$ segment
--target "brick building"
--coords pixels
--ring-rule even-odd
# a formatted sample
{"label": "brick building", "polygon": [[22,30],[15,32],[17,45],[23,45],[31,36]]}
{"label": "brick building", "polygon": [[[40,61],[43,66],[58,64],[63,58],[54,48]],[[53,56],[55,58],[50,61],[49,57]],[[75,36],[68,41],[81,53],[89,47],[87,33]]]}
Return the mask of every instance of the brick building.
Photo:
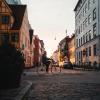
{"label": "brick building", "polygon": [[30,30],[29,24],[27,10],[27,6],[25,5],[12,5],[6,4],[8,3],[4,0],[0,0],[0,20],[1,18],[0,27],[0,44],[2,44],[4,42],[9,42],[13,44],[24,53],[26,68],[27,66],[31,66],[30,58],[31,60],[30,51],[30,45],[29,28]]}

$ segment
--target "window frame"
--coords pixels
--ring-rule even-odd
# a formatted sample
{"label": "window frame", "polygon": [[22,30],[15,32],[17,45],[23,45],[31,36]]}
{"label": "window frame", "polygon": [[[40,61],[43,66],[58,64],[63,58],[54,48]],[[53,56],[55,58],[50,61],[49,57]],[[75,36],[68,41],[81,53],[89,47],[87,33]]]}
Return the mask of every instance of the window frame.
{"label": "window frame", "polygon": [[94,56],[97,56],[97,45],[95,43],[93,46],[93,52]]}
{"label": "window frame", "polygon": [[91,7],[91,0],[88,0],[88,11]]}
{"label": "window frame", "polygon": [[89,48],[89,56],[91,56],[91,45]]}
{"label": "window frame", "polygon": [[16,32],[12,33],[11,34],[11,42],[19,42],[19,34]]}
{"label": "window frame", "polygon": [[0,39],[2,43],[9,43],[10,39],[10,35],[7,33],[1,33],[0,35]]}
{"label": "window frame", "polygon": [[92,38],[91,37],[91,31],[90,29],[88,33],[89,35],[89,42]]}
{"label": "window frame", "polygon": [[94,8],[93,11],[93,20],[97,19],[96,18],[96,8]]}
{"label": "window frame", "polygon": [[92,20],[92,17],[90,13],[88,16],[88,24],[91,24]]}
{"label": "window frame", "polygon": [[4,24],[9,24],[10,20],[9,22],[10,19],[10,16],[8,15],[2,15],[2,18],[1,23]]}
{"label": "window frame", "polygon": [[94,23],[93,26],[93,37],[95,38],[96,37],[97,29],[97,23]]}

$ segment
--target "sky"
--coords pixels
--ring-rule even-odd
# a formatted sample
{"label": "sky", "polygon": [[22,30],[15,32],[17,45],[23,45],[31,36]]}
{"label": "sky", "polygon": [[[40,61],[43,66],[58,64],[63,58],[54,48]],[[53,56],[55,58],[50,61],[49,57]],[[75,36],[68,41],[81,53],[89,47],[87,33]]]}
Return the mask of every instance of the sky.
{"label": "sky", "polygon": [[57,51],[57,47],[60,41],[67,35],[71,36],[72,33],[73,35],[75,28],[75,18],[74,9],[76,5],[78,0],[21,0],[22,4],[26,4],[27,5],[28,13],[29,23],[30,21],[31,26],[34,30],[34,34],[39,36],[40,39],[44,41],[45,47],[45,48],[47,52],[48,57],[50,57],[53,53],[56,49]]}

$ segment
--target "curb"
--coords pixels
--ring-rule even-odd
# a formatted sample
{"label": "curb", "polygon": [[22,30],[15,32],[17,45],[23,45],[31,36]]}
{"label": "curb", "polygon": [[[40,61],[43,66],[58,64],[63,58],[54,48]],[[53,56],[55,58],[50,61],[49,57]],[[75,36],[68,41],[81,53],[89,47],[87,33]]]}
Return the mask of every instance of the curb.
{"label": "curb", "polygon": [[25,95],[31,87],[32,86],[32,82],[28,81],[27,80],[28,85],[24,88],[22,88],[24,89],[20,91],[18,96],[16,96],[14,100],[22,100]]}
{"label": "curb", "polygon": [[32,85],[32,82],[31,81],[23,80],[21,83],[19,88],[13,89],[4,90],[0,90],[0,100],[22,100],[26,93],[28,92]]}

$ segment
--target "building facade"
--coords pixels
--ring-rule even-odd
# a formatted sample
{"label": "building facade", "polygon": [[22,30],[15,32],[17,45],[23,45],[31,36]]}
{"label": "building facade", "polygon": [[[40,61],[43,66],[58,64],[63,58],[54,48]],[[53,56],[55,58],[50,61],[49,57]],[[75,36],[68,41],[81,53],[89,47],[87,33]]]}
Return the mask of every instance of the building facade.
{"label": "building facade", "polygon": [[69,43],[68,41],[69,53],[69,58],[71,63],[74,64],[75,64],[75,35],[74,33],[71,37]]}
{"label": "building facade", "polygon": [[21,1],[19,0],[7,0],[5,1],[9,4],[21,4]]}
{"label": "building facade", "polygon": [[[26,67],[28,67],[28,68],[33,65],[31,65],[31,52],[30,52],[30,31],[29,30],[30,30],[30,26],[29,27],[28,12],[27,12],[27,8],[25,9],[24,15],[22,20],[22,24],[20,29],[20,47],[24,54],[24,57],[25,57],[25,65],[26,65]],[[18,5],[18,6],[22,6],[22,5]],[[24,5],[23,6],[24,6]],[[18,9],[18,8],[17,8]]]}
{"label": "building facade", "polygon": [[33,64],[34,60],[33,57],[34,59],[34,41],[33,43],[34,37],[34,31],[31,27],[30,25],[30,31],[29,29],[30,37],[30,56],[31,60],[30,58],[30,64],[31,66],[29,67],[33,67],[34,66],[34,62]]}
{"label": "building facade", "polygon": [[54,61],[56,63],[58,63],[58,50],[57,50],[55,51],[54,51],[51,57]]}
{"label": "building facade", "polygon": [[11,30],[12,26],[13,28],[14,18],[12,14],[12,11],[5,1],[5,0],[4,1],[2,0],[0,2],[0,21],[1,19],[0,24],[0,45],[3,43],[11,41],[13,43],[14,42],[15,44],[18,40],[17,39],[15,40],[13,36],[15,33],[17,38],[19,35],[17,33],[19,32],[17,30],[13,30],[15,31]]}
{"label": "building facade", "polygon": [[78,2],[74,10],[75,12],[75,34],[76,50],[76,63],[79,64],[88,64],[92,65],[97,64],[97,66],[100,62],[100,1],[98,0],[78,0]]}
{"label": "building facade", "polygon": [[1,19],[0,24],[0,44],[8,42],[15,45],[16,48],[19,49],[23,52],[25,60],[25,63],[26,67],[29,66],[27,67],[31,66],[31,60],[30,45],[29,28],[30,30],[29,24],[27,10],[27,6],[25,5],[11,5],[7,4],[7,2],[5,0],[1,0],[0,3],[1,4],[0,9],[0,21]]}
{"label": "building facade", "polygon": [[65,37],[65,38],[61,40],[58,46],[58,58],[59,66],[61,63],[62,65],[65,60],[68,62],[70,61],[69,47],[67,46],[69,46],[68,43],[69,43],[71,38],[68,36]]}
{"label": "building facade", "polygon": [[40,40],[38,36],[39,35],[34,35],[34,42],[33,40],[34,46],[34,66],[38,66],[40,64],[41,56],[41,45]]}

